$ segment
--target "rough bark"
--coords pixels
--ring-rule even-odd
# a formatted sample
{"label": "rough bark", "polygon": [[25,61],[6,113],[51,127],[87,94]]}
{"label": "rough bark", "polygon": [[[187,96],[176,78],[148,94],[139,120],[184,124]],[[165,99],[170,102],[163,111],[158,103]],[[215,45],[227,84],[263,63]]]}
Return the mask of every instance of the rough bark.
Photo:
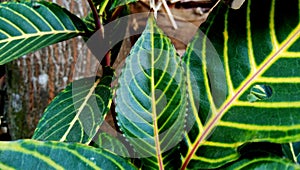
{"label": "rough bark", "polygon": [[[78,57],[85,56],[86,58],[82,65],[77,69],[77,73],[82,72],[81,75],[89,74],[81,69],[95,64],[90,62],[90,54],[84,44],[83,40],[79,38],[75,38],[64,42],[58,43],[22,57],[19,59],[7,64],[8,103],[8,116],[10,133],[13,140],[23,138],[31,138],[39,120],[40,119],[45,108],[52,100],[73,78],[73,73]],[[59,4],[81,17],[86,16],[90,7],[87,6],[86,0],[54,0],[52,1]]]}

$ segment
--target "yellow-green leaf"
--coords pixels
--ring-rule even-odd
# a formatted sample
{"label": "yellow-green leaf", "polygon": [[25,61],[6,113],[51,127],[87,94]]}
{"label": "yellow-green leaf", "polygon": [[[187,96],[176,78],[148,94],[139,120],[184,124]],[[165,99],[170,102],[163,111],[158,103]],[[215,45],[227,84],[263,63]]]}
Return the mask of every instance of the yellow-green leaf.
{"label": "yellow-green leaf", "polygon": [[52,101],[46,109],[33,135],[33,139],[40,140],[51,140],[71,142],[89,143],[96,134],[108,111],[112,100],[112,94],[110,86],[112,78],[112,70],[111,72],[102,78],[97,78],[93,77],[76,80],[65,88],[66,89],[59,93],[57,97]]}
{"label": "yellow-green leaf", "polygon": [[58,142],[43,142],[32,140],[18,140],[20,141],[8,142],[0,142],[0,169],[10,170],[11,169],[79,169],[99,169],[120,170],[137,169],[131,163],[124,159],[107,151],[80,144],[73,144]]}
{"label": "yellow-green leaf", "polygon": [[300,169],[300,166],[298,165],[281,158],[275,157],[261,157],[263,158],[247,159],[243,159],[239,161],[238,161],[231,165],[223,169],[230,170],[252,169],[261,169],[265,170],[272,169],[292,169],[290,170]]}
{"label": "yellow-green leaf", "polygon": [[119,79],[119,86],[116,92],[116,105],[117,117],[120,128],[133,147],[139,157],[148,157],[143,159],[143,166],[146,168],[160,169],[180,166],[180,156],[177,151],[177,145],[182,138],[184,128],[187,98],[186,100],[186,88],[183,69],[181,65],[180,57],[176,53],[175,49],[171,42],[158,27],[152,16],[150,16],[146,27],[141,36],[135,44],[126,60],[126,64]]}
{"label": "yellow-green leaf", "polygon": [[[182,145],[182,155],[184,156],[182,168],[216,168],[239,158],[238,147],[250,142],[258,142],[262,141],[278,143],[284,143],[298,141],[300,137],[300,72],[299,68],[300,62],[300,1],[294,0],[288,2],[277,0],[247,0],[239,10],[233,10],[221,4],[210,15],[206,23],[201,26],[201,30],[190,44],[184,57],[188,82],[188,88],[191,106],[189,116],[194,122]],[[195,87],[200,91],[195,91]]]}
{"label": "yellow-green leaf", "polygon": [[86,25],[77,17],[65,9],[55,4],[44,1],[39,2],[30,2],[22,3],[14,2],[0,3],[0,8],[0,65],[4,64],[30,52],[34,51],[46,46],[65,40],[72,38],[86,32]]}
{"label": "yellow-green leaf", "polygon": [[94,140],[94,145],[99,148],[105,149],[123,157],[130,157],[129,152],[126,145],[125,145],[123,141],[122,141],[117,137],[115,137],[107,133],[103,132],[96,136],[97,137],[95,141]]}

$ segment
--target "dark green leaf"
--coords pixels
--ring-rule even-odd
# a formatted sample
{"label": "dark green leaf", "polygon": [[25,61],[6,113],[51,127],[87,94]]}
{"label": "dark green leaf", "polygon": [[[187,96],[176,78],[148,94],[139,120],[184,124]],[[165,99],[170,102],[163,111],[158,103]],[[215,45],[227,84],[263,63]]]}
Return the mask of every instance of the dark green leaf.
{"label": "dark green leaf", "polygon": [[282,147],[283,152],[287,158],[288,158],[292,161],[299,164],[300,162],[300,142],[294,142],[296,143],[291,143],[283,144]]}
{"label": "dark green leaf", "polygon": [[233,10],[221,4],[210,15],[207,21],[201,26],[201,30],[190,44],[184,57],[188,82],[190,105],[189,122],[192,129],[186,135],[182,148],[184,159],[183,168],[217,168],[240,157],[237,148],[248,142],[266,142],[283,143],[299,141],[300,135],[300,76],[299,72],[300,54],[300,1],[294,0],[288,2],[271,0],[260,1],[256,0],[247,0],[239,10]]}
{"label": "dark green leaf", "polygon": [[284,159],[276,157],[264,157],[266,158],[247,159],[243,159],[239,161],[236,162],[230,166],[224,169],[232,170],[232,169],[236,170],[240,170],[257,169],[267,170],[272,169],[276,169],[281,170],[286,169],[291,170],[300,169],[300,166],[296,164],[294,164]]}
{"label": "dark green leaf", "polygon": [[111,151],[111,152],[121,156],[124,157],[128,157],[130,156],[127,148],[122,141],[121,142],[118,138],[106,133],[101,133],[97,136],[99,137],[94,141],[96,146],[100,148],[102,148]]}
{"label": "dark green leaf", "polygon": [[86,32],[86,25],[78,18],[65,9],[55,4],[43,1],[39,2],[29,3],[19,3],[15,2],[1,3],[0,6],[0,52],[1,50],[0,59],[0,64],[4,64],[30,52],[34,51],[46,46],[75,37]]}
{"label": "dark green leaf", "polygon": [[118,156],[104,150],[95,148],[80,144],[70,144],[59,142],[43,142],[31,140],[19,140],[21,141],[9,142],[0,142],[0,169],[7,169],[5,170],[14,169],[80,169],[98,169],[121,170],[136,169],[131,163],[124,159]]}
{"label": "dark green leaf", "polygon": [[74,82],[67,86],[66,89],[59,93],[58,95],[50,104],[46,109],[42,118],[39,123],[37,128],[33,136],[33,139],[40,140],[52,140],[72,142],[88,143],[92,140],[103,121],[112,101],[112,94],[110,86],[112,78],[112,72],[101,79],[93,77],[74,81]]}
{"label": "dark green leaf", "polygon": [[161,169],[165,166],[166,169],[180,166],[180,158],[176,146],[182,138],[184,127],[186,108],[186,88],[183,69],[181,65],[180,58],[176,53],[175,49],[171,42],[158,27],[152,17],[150,17],[147,26],[139,39],[131,50],[130,54],[126,59],[126,64],[119,79],[119,86],[116,93],[116,104],[117,118],[121,129],[140,157],[150,157],[143,159],[143,166],[146,168]]}

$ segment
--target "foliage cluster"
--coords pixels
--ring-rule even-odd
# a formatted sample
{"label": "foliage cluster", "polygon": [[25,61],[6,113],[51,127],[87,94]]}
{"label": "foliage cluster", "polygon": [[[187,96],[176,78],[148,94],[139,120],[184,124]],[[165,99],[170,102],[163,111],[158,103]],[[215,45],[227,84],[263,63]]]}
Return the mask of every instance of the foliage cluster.
{"label": "foliage cluster", "polygon": [[[300,115],[300,0],[291,0],[287,3],[282,0],[247,0],[240,9],[234,10],[218,1],[205,23],[200,26],[199,30],[188,46],[184,55],[179,56],[170,40],[157,25],[155,17],[150,12],[146,28],[132,48],[121,74],[118,78],[118,86],[112,87],[114,72],[111,67],[116,59],[121,43],[113,37],[123,38],[126,34],[126,29],[122,27],[121,17],[128,14],[127,5],[137,0],[89,0],[92,11],[86,18],[80,18],[58,5],[44,1],[32,2],[8,2],[0,4],[0,64],[2,65],[43,47],[78,36],[83,36],[92,51],[98,58],[103,66],[103,75],[99,77],[92,77],[75,80],[64,89],[47,107],[32,139],[7,142],[0,142],[0,169],[140,169],[300,169],[299,163]],[[122,135],[113,136],[99,130],[110,110],[116,113],[117,127]],[[115,23],[109,30],[104,24]],[[165,0],[160,1],[165,6]],[[155,2],[151,1],[154,8]]]}

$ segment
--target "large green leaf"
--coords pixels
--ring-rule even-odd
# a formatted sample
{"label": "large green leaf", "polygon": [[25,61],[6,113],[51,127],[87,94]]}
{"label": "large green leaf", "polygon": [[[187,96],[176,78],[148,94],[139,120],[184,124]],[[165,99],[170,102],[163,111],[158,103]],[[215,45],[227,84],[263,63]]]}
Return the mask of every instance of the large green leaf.
{"label": "large green leaf", "polygon": [[40,140],[51,140],[73,142],[89,143],[96,134],[105,117],[105,116],[109,109],[112,99],[112,94],[110,86],[112,78],[112,71],[104,77],[100,79],[94,77],[77,80],[66,87],[66,89],[59,93],[57,97],[52,101],[46,109],[42,118],[39,123],[37,128],[34,133],[33,139]]}
{"label": "large green leaf", "polygon": [[117,117],[119,125],[124,134],[140,157],[148,157],[143,160],[143,166],[148,168],[159,169],[175,167],[180,165],[179,154],[174,154],[176,149],[175,145],[181,140],[184,128],[186,104],[186,89],[183,69],[181,66],[180,58],[176,53],[175,49],[171,42],[157,26],[153,18],[149,17],[148,23],[144,31],[132,49],[130,54],[126,60],[126,64],[119,79],[119,87],[116,93],[116,105]]}
{"label": "large green leaf", "polygon": [[136,169],[131,163],[124,159],[109,152],[102,149],[98,149],[80,144],[70,144],[59,142],[43,142],[31,140],[19,140],[21,141],[9,142],[0,142],[0,169],[4,169],[8,170],[13,169],[113,169],[122,169],[126,170],[131,169]]}
{"label": "large green leaf", "polygon": [[86,27],[84,23],[78,18],[65,9],[55,4],[43,1],[39,2],[31,3],[19,3],[15,2],[1,3],[0,6],[0,52],[1,50],[0,59],[0,64],[4,64],[30,52],[55,43],[72,38],[81,34],[85,33]]}
{"label": "large green leaf", "polygon": [[231,165],[225,168],[226,169],[230,170],[235,169],[233,170],[250,169],[260,169],[264,170],[275,169],[289,169],[293,170],[296,169],[300,169],[300,166],[292,163],[284,159],[276,157],[262,157],[264,158],[248,159],[243,159],[239,161],[238,161]]}
{"label": "large green leaf", "polygon": [[232,10],[223,5],[219,5],[210,15],[206,23],[201,26],[203,33],[199,32],[188,48],[184,58],[187,70],[188,88],[190,103],[189,123],[196,123],[191,125],[192,129],[186,136],[182,145],[183,163],[182,168],[216,168],[239,158],[238,147],[248,142],[256,142],[263,141],[279,143],[284,143],[298,141],[300,137],[300,72],[299,68],[300,58],[300,1],[293,0],[288,3],[282,0],[267,0],[263,1],[255,0],[247,0],[239,10]]}

